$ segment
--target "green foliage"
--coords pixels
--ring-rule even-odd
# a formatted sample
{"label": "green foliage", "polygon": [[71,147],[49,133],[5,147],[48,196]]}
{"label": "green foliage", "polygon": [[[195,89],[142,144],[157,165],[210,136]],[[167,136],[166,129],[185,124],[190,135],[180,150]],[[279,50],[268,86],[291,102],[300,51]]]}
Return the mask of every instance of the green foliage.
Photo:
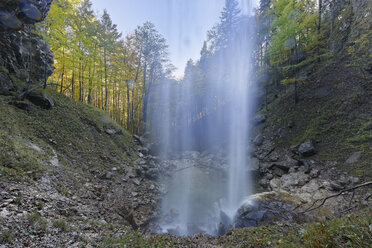
{"label": "green foliage", "polygon": [[[54,53],[55,69],[50,81],[59,85],[56,90],[78,101],[90,104],[109,113],[112,118],[132,133],[140,133],[142,125],[146,122],[147,104],[152,85],[165,75],[170,67],[167,60],[167,46],[164,38],[158,33],[153,24],[148,22],[137,28],[135,32],[122,39],[121,34],[117,29],[117,25],[113,23],[109,14],[106,10],[101,17],[97,17],[93,12],[90,0],[55,0],[52,4],[48,17],[43,25],[51,48]],[[128,82],[134,82],[133,86]]]}
{"label": "green foliage", "polygon": [[353,58],[352,63],[352,65],[358,66],[359,67],[363,70],[371,70],[372,68],[372,50],[371,46],[372,30],[371,30],[366,33],[361,34],[358,38],[350,43],[347,50],[349,55]]}
{"label": "green foliage", "polygon": [[370,238],[369,230],[369,226],[372,220],[371,216],[370,214],[366,216],[362,215],[348,215],[344,217],[330,221],[326,222],[321,222],[308,225],[301,234],[305,247],[351,247],[368,247],[372,242]]}
{"label": "green foliage", "polygon": [[56,220],[52,222],[53,227],[59,229],[59,230],[64,232],[68,231],[69,227],[68,226],[64,220]]}
{"label": "green foliage", "polygon": [[[312,59],[317,42],[316,25],[316,18],[315,5],[313,1],[279,0],[276,1],[272,1],[273,7],[267,11],[267,15],[271,14],[275,16],[271,25],[271,37],[268,50],[268,54],[271,66],[281,67],[285,66],[288,68],[283,72],[283,76],[290,76],[301,70],[303,66],[299,68],[294,68],[301,61]],[[289,81],[284,82],[289,84]]]}
{"label": "green foliage", "polygon": [[20,196],[17,196],[15,200],[15,202],[17,205],[21,205],[23,200],[24,199]]}
{"label": "green foliage", "polygon": [[226,0],[225,5],[220,17],[220,22],[211,29],[208,33],[208,41],[210,44],[210,51],[214,53],[227,48],[232,45],[232,40],[234,39],[235,33],[239,28],[240,21],[241,15],[241,11],[239,8],[239,4],[237,0]]}
{"label": "green foliage", "polygon": [[36,212],[37,213],[27,215],[27,218],[31,226],[34,228],[36,232],[43,231],[45,232],[47,229],[47,222],[45,218],[40,215],[40,214]]}
{"label": "green foliage", "polygon": [[31,222],[29,223],[33,224],[37,222],[42,218],[40,214],[38,213],[33,213],[35,214],[31,214],[27,216],[27,219]]}
{"label": "green foliage", "polygon": [[195,247],[201,244],[207,247],[212,246],[217,244],[222,247],[275,247],[282,248],[313,247],[369,247],[371,242],[369,226],[372,220],[372,211],[368,209],[359,214],[347,215],[331,220],[311,223],[300,225],[294,223],[286,225],[274,225],[231,230],[224,236],[212,238],[208,236],[178,237],[167,234],[161,235],[145,236],[133,231],[127,231],[125,235],[120,237],[115,237],[111,234],[107,234],[102,243],[97,244],[98,247],[131,247],[135,248],[144,247]]}
{"label": "green foliage", "polygon": [[[353,5],[351,1],[295,0],[262,0],[257,13],[258,31],[256,65],[271,75],[264,83],[269,86],[271,91],[281,89],[279,83],[286,84],[292,84],[298,82],[307,83],[312,74],[321,68],[341,58],[345,64],[357,67],[362,71],[364,81],[368,78],[366,72],[372,70],[370,41],[372,37],[370,15],[372,6],[365,1],[359,1]],[[296,100],[298,92],[296,86],[295,91]]]}
{"label": "green foliage", "polygon": [[2,241],[5,243],[12,243],[12,242],[14,238],[14,237],[13,233],[9,230],[6,230],[2,232],[1,237]]}
{"label": "green foliage", "polygon": [[38,210],[42,210],[44,208],[45,204],[45,203],[41,201],[36,203],[36,208],[37,206]]}
{"label": "green foliage", "polygon": [[287,228],[282,228],[274,226],[267,226],[256,228],[238,230],[234,230],[231,235],[227,235],[225,239],[227,243],[225,247],[253,247],[258,246],[281,247],[368,247],[371,243],[369,231],[369,224],[372,219],[371,211],[368,215],[348,215],[344,217],[332,220],[308,224],[305,225],[301,228],[294,226],[290,226]]}
{"label": "green foliage", "polygon": [[[117,238],[112,237],[108,237],[104,239],[103,243],[98,245],[100,247],[116,247],[118,246],[138,248],[149,247],[154,248],[171,247],[174,245],[174,241],[171,236],[167,235],[161,235],[145,237],[139,233],[137,232],[129,231],[125,236]],[[185,243],[187,242],[182,242]]]}

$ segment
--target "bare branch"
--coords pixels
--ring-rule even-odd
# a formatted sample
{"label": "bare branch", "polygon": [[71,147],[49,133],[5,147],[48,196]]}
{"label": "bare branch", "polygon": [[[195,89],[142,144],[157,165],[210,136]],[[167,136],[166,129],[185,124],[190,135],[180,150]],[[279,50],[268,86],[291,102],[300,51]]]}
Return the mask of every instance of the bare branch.
{"label": "bare branch", "polygon": [[369,194],[365,199],[365,201],[370,200],[368,199],[372,197],[372,194]]}
{"label": "bare branch", "polygon": [[351,198],[349,202],[349,208],[350,208],[355,195],[355,191],[354,190]]}
{"label": "bare branch", "polygon": [[28,90],[24,91],[16,97],[18,98],[16,99],[23,99],[25,95],[26,95],[40,88],[42,88],[46,86],[58,86],[66,89],[68,90],[70,89],[66,87],[59,84],[53,83],[47,83],[49,84],[44,85],[46,84],[39,85],[32,88]]}
{"label": "bare branch", "polygon": [[341,214],[348,212],[356,208],[358,206],[352,206],[354,207],[350,207],[347,209],[342,211]]}
{"label": "bare branch", "polygon": [[[332,195],[329,196],[325,198],[314,201],[312,205],[308,208],[302,212],[300,213],[304,213],[312,211],[318,209],[324,205],[326,201],[332,198],[339,196],[344,193],[347,192],[353,191],[359,188],[364,187],[371,185],[372,185],[372,181],[371,181],[369,182],[368,182],[354,186],[353,187],[341,190],[339,193]],[[321,200],[321,202],[318,206],[314,207],[316,204],[316,203],[320,202]]]}

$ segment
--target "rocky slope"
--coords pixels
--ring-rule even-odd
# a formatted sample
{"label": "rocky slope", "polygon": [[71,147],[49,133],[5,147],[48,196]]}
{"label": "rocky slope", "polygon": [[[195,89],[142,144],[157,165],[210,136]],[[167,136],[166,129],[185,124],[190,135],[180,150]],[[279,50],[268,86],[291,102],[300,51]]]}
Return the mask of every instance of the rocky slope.
{"label": "rocky slope", "polygon": [[146,154],[146,149],[139,145],[136,140],[111,121],[105,113],[88,106],[74,102],[63,96],[49,92],[55,101],[57,106],[50,110],[43,109],[26,100],[14,104],[13,97],[0,96],[0,205],[1,239],[2,247],[76,247],[88,243],[98,243],[102,237],[101,234],[123,235],[129,230],[138,230],[145,232],[150,229],[154,217],[159,213],[158,208],[162,189],[155,180],[162,169],[159,165],[157,158]]}
{"label": "rocky slope", "polygon": [[158,176],[165,176],[184,167],[184,158],[191,164],[211,170],[223,171],[225,162],[222,151],[215,156],[208,153],[189,152],[166,162],[150,155],[141,138],[131,136],[110,120],[105,113],[49,91],[39,91],[19,97],[21,93],[33,87],[42,85],[52,70],[52,54],[40,35],[35,30],[33,23],[42,21],[46,15],[52,0],[28,0],[38,10],[31,13],[21,8],[20,1],[0,1],[0,152],[0,247],[225,247],[368,247],[372,242],[371,187],[364,187],[331,199],[316,211],[306,212],[314,201],[335,194],[341,190],[371,180],[372,174],[371,105],[371,74],[361,75],[359,71],[340,62],[328,63],[322,69],[312,73],[307,83],[300,86],[300,102],[296,106],[292,102],[292,88],[280,86],[270,89],[268,107],[262,105],[255,121],[256,127],[250,168],[261,188],[257,190],[271,193],[258,194],[239,209],[236,226],[264,226],[229,230],[227,226],[222,226],[224,236],[216,237],[200,234],[188,237],[178,237],[170,234],[143,236],[157,229],[161,197],[167,190],[157,182]]}
{"label": "rocky slope", "polygon": [[[333,190],[339,190],[344,187],[357,183],[371,180],[372,176],[371,172],[372,138],[370,133],[371,129],[371,94],[372,90],[370,82],[371,75],[366,78],[362,77],[359,71],[344,64],[340,60],[337,64],[325,65],[325,68],[314,73],[305,84],[300,87],[300,100],[299,104],[294,104],[292,99],[292,87],[272,89],[271,100],[267,108],[262,106],[261,115],[265,117],[265,122],[256,127],[257,136],[253,139],[257,148],[254,155],[260,161],[260,169],[266,179],[261,181],[264,186],[271,188],[286,187],[290,184],[294,186],[301,186],[303,177],[307,174],[309,178],[317,178],[322,177],[330,183]],[[287,173],[292,174],[300,170],[305,173],[294,176],[299,180],[293,182],[293,178],[288,178]],[[279,178],[283,177],[287,183],[283,186]],[[305,181],[309,181],[308,177]]]}
{"label": "rocky slope", "polygon": [[[251,141],[255,148],[252,153],[253,172],[262,187],[261,191],[275,191],[271,194],[256,195],[260,209],[245,204],[239,212],[238,222],[245,226],[264,226],[237,230],[227,230],[226,236],[214,237],[201,234],[188,237],[179,237],[172,235],[143,235],[156,229],[161,196],[167,190],[156,182],[157,176],[166,175],[184,166],[183,160],[187,159],[190,163],[211,170],[223,171],[225,162],[222,151],[213,156],[209,153],[187,152],[168,161],[163,161],[148,154],[148,149],[140,145],[144,142],[138,137],[132,137],[111,121],[105,113],[89,106],[74,102],[51,91],[47,93],[55,100],[55,107],[49,110],[41,108],[28,100],[15,100],[13,96],[0,96],[0,188],[1,246],[6,247],[113,247],[126,245],[130,247],[229,247],[311,246],[314,242],[321,245],[361,244],[365,246],[371,243],[370,234],[371,215],[370,208],[370,187],[359,189],[354,194],[345,194],[327,201],[324,207],[304,215],[303,211],[310,206],[312,201],[336,193],[340,190],[368,180],[368,170],[359,174],[351,173],[345,174],[345,170],[360,163],[368,163],[363,153],[348,157],[361,149],[367,149],[364,145],[355,147],[345,159],[330,162],[321,157],[323,148],[331,153],[335,147],[321,146],[325,136],[318,136],[316,141],[291,145],[280,140],[303,135],[298,131],[293,135],[297,122],[284,125],[274,120],[280,119],[283,115],[265,112],[256,118],[258,135]],[[342,217],[352,211],[357,213]],[[347,239],[339,233],[347,233]]]}

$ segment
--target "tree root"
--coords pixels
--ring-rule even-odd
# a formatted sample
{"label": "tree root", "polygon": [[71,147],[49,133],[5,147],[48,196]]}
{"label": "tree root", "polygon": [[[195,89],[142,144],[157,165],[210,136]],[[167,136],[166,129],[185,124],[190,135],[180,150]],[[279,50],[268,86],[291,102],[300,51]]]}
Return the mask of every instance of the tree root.
{"label": "tree root", "polygon": [[32,88],[28,90],[26,90],[21,93],[17,96],[17,99],[24,99],[25,96],[38,89],[41,88],[48,86],[58,86],[64,88],[68,90],[70,90],[69,88],[59,85],[61,84],[51,83],[47,83],[49,84],[44,85],[46,84],[39,85]]}

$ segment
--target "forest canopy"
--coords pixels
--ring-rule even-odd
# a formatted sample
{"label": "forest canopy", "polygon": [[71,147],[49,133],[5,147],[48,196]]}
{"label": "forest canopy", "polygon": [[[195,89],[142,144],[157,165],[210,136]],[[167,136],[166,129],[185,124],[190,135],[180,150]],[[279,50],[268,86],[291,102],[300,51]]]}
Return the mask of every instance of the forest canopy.
{"label": "forest canopy", "polygon": [[[171,84],[173,88],[181,88],[190,83],[197,100],[190,117],[194,122],[208,116],[207,101],[213,101],[213,92],[207,92],[205,85],[211,81],[225,80],[228,85],[229,78],[219,79],[213,77],[213,71],[224,69],[215,67],[215,60],[224,56],[233,45],[231,41],[235,35],[239,35],[239,30],[251,28],[245,20],[255,18],[257,36],[254,59],[256,79],[267,94],[269,90],[278,91],[284,85],[293,86],[294,103],[298,103],[298,89],[320,65],[336,59],[348,58],[347,64],[358,68],[363,73],[372,69],[371,50],[372,31],[370,18],[358,19],[364,13],[368,17],[371,7],[368,1],[322,0],[261,0],[254,17],[243,16],[236,0],[227,0],[218,22],[207,34],[207,38],[202,47],[199,60],[188,62],[183,80],[177,81],[172,78],[173,67],[168,58],[168,44],[152,23],[147,22],[124,36],[111,19],[109,14],[105,9],[102,16],[97,16],[92,9],[92,3],[88,0],[54,0],[48,17],[42,25],[54,55],[55,70],[50,80],[59,85],[58,91],[76,100],[90,104],[109,112],[112,118],[132,133],[141,134],[148,132],[151,113],[156,111],[156,104],[161,104],[161,100],[151,95],[160,85]],[[173,104],[192,104],[185,102]]]}

